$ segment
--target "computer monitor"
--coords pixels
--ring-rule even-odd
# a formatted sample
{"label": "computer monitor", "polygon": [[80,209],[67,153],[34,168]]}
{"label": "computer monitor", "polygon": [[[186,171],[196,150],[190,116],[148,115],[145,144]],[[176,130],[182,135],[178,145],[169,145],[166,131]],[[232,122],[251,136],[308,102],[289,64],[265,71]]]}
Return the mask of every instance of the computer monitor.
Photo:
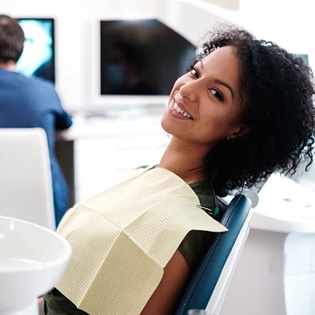
{"label": "computer monitor", "polygon": [[103,20],[99,21],[99,43],[96,69],[100,72],[95,76],[99,79],[96,83],[96,94],[98,101],[103,104],[144,103],[148,104],[165,102],[170,92],[175,81],[178,77],[186,72],[189,65],[195,57],[196,47],[190,42],[178,33],[163,23],[156,19],[123,19],[119,20]]}
{"label": "computer monitor", "polygon": [[55,22],[53,18],[36,18],[28,17],[26,18],[17,18],[17,19],[25,34],[25,40],[23,52],[17,63],[17,71],[27,76],[33,76],[45,79],[55,83],[55,31],[54,33]]}

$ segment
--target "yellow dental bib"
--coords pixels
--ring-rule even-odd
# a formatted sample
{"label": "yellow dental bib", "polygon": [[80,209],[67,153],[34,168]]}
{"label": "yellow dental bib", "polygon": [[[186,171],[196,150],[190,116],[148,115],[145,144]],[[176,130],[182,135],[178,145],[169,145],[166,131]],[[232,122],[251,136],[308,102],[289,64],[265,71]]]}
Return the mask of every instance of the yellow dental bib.
{"label": "yellow dental bib", "polygon": [[191,230],[203,230],[217,232],[224,232],[226,228],[213,219],[202,210],[195,206],[199,204],[198,198],[192,189],[183,180],[173,173],[163,168],[147,169],[137,171],[125,180],[106,191],[76,205],[68,211],[58,227],[58,233],[64,236],[72,245],[73,253],[65,273],[61,280],[56,287],[79,308],[92,315],[139,314],[158,285],[163,275],[163,269],[174,253],[187,233]]}

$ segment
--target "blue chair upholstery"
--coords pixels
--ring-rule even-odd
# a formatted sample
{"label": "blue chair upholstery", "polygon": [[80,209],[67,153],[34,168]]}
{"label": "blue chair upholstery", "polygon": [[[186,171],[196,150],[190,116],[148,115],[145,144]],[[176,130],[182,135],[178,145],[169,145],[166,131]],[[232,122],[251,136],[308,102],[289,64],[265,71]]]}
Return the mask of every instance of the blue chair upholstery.
{"label": "blue chair upholstery", "polygon": [[227,261],[235,243],[245,223],[248,225],[248,220],[252,202],[247,196],[241,194],[234,197],[227,207],[220,221],[227,228],[229,232],[219,233],[194,273],[189,283],[178,307],[175,315],[186,315],[190,309],[206,309],[206,308],[221,275],[221,273]]}

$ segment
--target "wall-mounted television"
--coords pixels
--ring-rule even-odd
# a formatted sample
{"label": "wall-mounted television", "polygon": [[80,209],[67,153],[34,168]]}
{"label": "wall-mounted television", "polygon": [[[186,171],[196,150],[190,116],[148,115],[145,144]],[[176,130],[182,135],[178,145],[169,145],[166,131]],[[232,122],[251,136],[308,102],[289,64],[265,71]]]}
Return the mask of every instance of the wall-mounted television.
{"label": "wall-mounted television", "polygon": [[130,103],[146,104],[157,103],[165,103],[172,88],[173,84],[178,77],[186,72],[190,62],[194,59],[196,48],[192,43],[160,21],[156,19],[123,19],[121,20],[103,20],[99,21],[99,26],[98,69],[99,73],[97,74],[98,82],[96,83],[98,100],[105,104],[109,104],[114,105]]}
{"label": "wall-mounted television", "polygon": [[45,79],[55,83],[55,32],[54,28],[55,26],[53,18],[35,18],[30,17],[24,18],[17,18],[17,19],[25,34],[25,41],[22,54],[17,63],[17,71],[27,76],[33,76]]}

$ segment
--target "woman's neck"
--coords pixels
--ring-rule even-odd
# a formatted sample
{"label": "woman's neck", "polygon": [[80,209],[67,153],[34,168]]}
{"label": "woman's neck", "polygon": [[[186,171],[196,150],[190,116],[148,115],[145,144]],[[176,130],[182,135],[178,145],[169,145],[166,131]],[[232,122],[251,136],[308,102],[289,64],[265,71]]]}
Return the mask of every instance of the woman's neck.
{"label": "woman's neck", "polygon": [[205,180],[209,179],[208,178],[204,165],[204,159],[206,152],[198,147],[199,148],[192,148],[191,146],[179,145],[171,141],[164,153],[159,164],[159,166],[171,171],[183,179],[187,183],[189,184]]}

